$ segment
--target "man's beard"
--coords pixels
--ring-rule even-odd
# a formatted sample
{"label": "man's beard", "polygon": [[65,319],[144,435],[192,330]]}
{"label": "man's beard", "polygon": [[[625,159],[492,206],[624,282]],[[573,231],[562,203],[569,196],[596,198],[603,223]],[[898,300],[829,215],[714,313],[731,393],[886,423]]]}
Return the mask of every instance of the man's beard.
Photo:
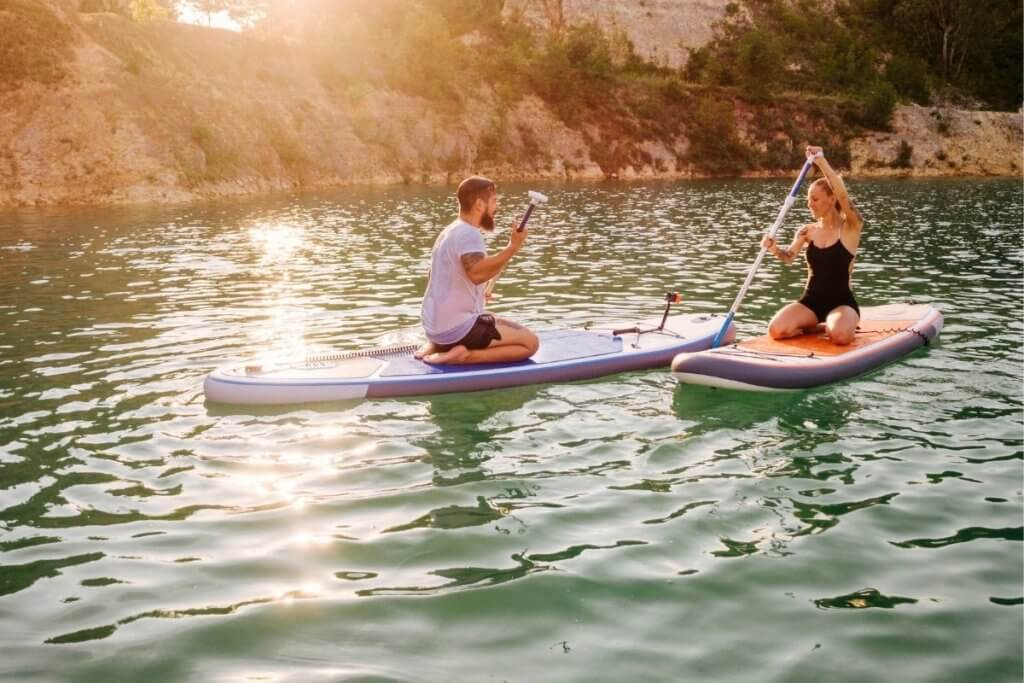
{"label": "man's beard", "polygon": [[490,213],[486,212],[481,216],[480,223],[480,227],[486,231],[489,232],[493,231],[495,227],[494,215]]}

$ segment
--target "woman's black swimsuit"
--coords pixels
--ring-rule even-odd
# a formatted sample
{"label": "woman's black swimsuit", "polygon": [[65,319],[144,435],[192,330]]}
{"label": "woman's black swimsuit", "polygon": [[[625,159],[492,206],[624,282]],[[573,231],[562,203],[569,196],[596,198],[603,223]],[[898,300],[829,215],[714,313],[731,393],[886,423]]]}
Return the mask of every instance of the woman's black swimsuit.
{"label": "woman's black swimsuit", "polygon": [[831,311],[837,307],[845,305],[854,309],[859,315],[860,311],[850,286],[850,266],[854,257],[842,243],[841,239],[837,239],[835,243],[825,248],[819,248],[811,241],[808,246],[806,256],[808,267],[808,279],[802,296],[798,302],[810,309],[815,313],[819,322],[824,322]]}

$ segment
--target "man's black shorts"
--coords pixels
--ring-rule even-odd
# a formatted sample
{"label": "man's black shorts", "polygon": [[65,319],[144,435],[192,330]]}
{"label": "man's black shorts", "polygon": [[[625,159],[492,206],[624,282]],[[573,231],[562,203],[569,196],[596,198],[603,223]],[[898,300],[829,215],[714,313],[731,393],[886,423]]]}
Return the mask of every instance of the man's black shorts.
{"label": "man's black shorts", "polygon": [[471,350],[483,349],[488,347],[491,342],[502,338],[497,328],[494,316],[489,314],[481,314],[477,319],[470,331],[458,342],[451,344],[434,344],[439,352],[444,352],[458,345],[462,345]]}

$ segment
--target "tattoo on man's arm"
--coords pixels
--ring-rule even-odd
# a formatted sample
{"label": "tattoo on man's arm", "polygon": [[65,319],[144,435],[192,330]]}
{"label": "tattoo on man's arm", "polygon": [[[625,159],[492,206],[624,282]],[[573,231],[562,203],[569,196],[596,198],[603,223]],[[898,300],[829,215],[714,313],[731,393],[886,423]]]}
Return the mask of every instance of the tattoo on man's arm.
{"label": "tattoo on man's arm", "polygon": [[461,262],[465,271],[468,273],[474,265],[485,258],[485,254],[478,252],[474,252],[470,253],[464,254],[461,257]]}

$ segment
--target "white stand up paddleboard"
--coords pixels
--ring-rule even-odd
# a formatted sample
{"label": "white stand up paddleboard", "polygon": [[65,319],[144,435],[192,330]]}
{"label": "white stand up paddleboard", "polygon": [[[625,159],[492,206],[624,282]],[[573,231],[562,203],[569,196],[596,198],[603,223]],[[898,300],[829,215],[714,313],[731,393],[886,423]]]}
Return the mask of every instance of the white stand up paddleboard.
{"label": "white stand up paddleboard", "polygon": [[707,349],[723,324],[724,315],[683,314],[642,321],[629,330],[556,329],[538,332],[541,347],[530,360],[515,363],[478,365],[430,365],[413,357],[416,346],[386,347],[284,359],[269,365],[254,361],[229,364],[207,375],[203,391],[208,401],[246,405],[292,404],[338,400],[427,395],[493,389],[523,385],[589,379],[615,373],[667,366],[679,352]]}

